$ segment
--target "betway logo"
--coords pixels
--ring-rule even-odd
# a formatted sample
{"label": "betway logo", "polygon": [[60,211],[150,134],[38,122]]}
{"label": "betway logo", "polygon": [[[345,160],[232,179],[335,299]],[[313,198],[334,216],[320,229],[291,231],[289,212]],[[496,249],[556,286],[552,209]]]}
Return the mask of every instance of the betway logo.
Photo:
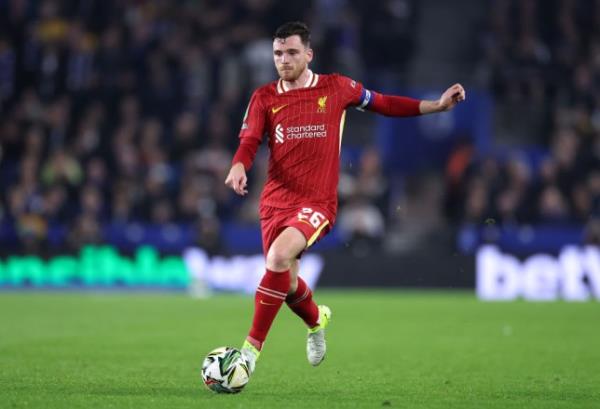
{"label": "betway logo", "polygon": [[[262,254],[230,257],[220,256],[209,256],[202,248],[195,247],[184,250],[183,259],[189,275],[190,287],[189,289],[192,295],[201,296],[208,290],[227,291],[240,291],[250,294],[254,294],[265,272],[265,259]],[[323,267],[324,262],[322,257],[317,254],[308,254],[303,256],[300,274],[310,288],[314,290]]]}
{"label": "betway logo", "polygon": [[485,300],[511,300],[521,297],[528,300],[553,300],[561,298],[568,300],[585,300],[591,298],[600,299],[600,249],[596,246],[589,245],[584,247],[572,246],[565,247],[557,257],[545,254],[535,254],[522,261],[509,254],[502,253],[497,247],[491,245],[481,246],[477,253],[476,270],[476,285],[478,297]]}
{"label": "betway logo", "polygon": [[326,124],[313,125],[313,124],[297,126],[291,126],[284,128],[281,124],[277,124],[275,131],[275,139],[276,143],[284,143],[285,140],[323,138],[327,137],[327,133]]}

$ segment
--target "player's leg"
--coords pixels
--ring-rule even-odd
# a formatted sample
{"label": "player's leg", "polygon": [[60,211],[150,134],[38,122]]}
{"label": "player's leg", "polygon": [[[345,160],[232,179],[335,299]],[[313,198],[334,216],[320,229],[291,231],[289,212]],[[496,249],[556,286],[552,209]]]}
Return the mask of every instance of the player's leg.
{"label": "player's leg", "polygon": [[315,328],[318,324],[319,313],[317,304],[313,300],[313,295],[311,290],[302,278],[298,275],[299,271],[299,260],[297,259],[293,261],[292,268],[290,269],[291,279],[290,290],[286,298],[286,302],[289,308],[304,321],[309,328]]}
{"label": "player's leg", "polygon": [[325,328],[328,324],[331,317],[331,310],[326,306],[317,306],[313,299],[313,295],[311,290],[299,275],[299,260],[295,259],[290,270],[291,276],[291,281],[290,290],[286,298],[286,302],[289,308],[305,322],[309,329],[307,339],[307,360],[314,366],[318,365],[323,361],[326,351],[325,332]]}
{"label": "player's leg", "polygon": [[[286,302],[291,310],[303,319],[308,328],[307,347],[307,358],[310,364],[315,366],[321,363],[326,354],[325,329],[331,319],[331,310],[326,306],[318,306],[313,300],[312,291],[298,274],[299,267],[298,260],[294,260],[291,268],[292,284],[286,298]],[[286,224],[296,228],[304,235],[308,247],[326,235],[331,226],[327,213],[316,207],[309,206],[301,208]]]}
{"label": "player's leg", "polygon": [[299,271],[299,259],[295,258],[297,259],[293,260],[290,269],[290,288],[288,292],[288,295],[294,294],[296,292],[298,283]]}
{"label": "player's leg", "polygon": [[269,247],[266,259],[266,271],[256,291],[254,316],[251,329],[242,349],[242,351],[249,361],[252,372],[256,360],[274,320],[289,291],[291,278],[290,271],[293,262],[299,253],[305,249],[307,242],[303,234],[294,227],[286,227],[277,237]]}

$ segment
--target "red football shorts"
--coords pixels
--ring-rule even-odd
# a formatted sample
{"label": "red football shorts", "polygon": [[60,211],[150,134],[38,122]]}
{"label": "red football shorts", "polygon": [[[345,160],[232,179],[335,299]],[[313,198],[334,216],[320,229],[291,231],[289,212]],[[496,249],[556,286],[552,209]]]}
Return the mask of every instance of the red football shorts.
{"label": "red football shorts", "polygon": [[280,209],[266,206],[261,209],[261,215],[260,219],[264,254],[266,255],[271,245],[282,231],[287,227],[295,227],[303,234],[307,241],[307,248],[322,238],[331,230],[332,224],[332,219],[325,210],[319,207],[311,206],[300,207],[296,209]]}

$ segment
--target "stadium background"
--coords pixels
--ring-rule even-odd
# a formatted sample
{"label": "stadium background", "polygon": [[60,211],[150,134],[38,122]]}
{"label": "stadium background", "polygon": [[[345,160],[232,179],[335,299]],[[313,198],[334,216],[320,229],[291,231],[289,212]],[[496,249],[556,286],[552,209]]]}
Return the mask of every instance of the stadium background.
{"label": "stadium background", "polygon": [[[469,101],[451,113],[406,120],[392,120],[351,111],[343,142],[339,218],[334,232],[315,248],[327,259],[322,285],[392,285],[473,287],[475,274],[474,255],[481,244],[490,243],[521,257],[542,252],[557,254],[566,244],[598,244],[600,237],[600,40],[598,36],[600,9],[597,2],[553,1],[542,6],[540,1],[465,1],[451,5],[433,1],[321,1],[286,3],[264,0],[231,2],[101,1],[0,1],[0,112],[1,158],[0,245],[5,264],[0,286],[54,285],[39,263],[61,255],[87,254],[101,245],[107,253],[133,254],[144,244],[163,255],[179,255],[189,246],[199,246],[210,255],[260,254],[257,205],[268,154],[263,149],[252,171],[249,198],[237,199],[223,184],[237,140],[241,118],[252,89],[276,77],[271,60],[271,33],[280,22],[300,17],[312,25],[316,72],[342,72],[377,90],[433,99],[452,82],[461,81],[469,91]],[[57,280],[59,286],[83,281],[73,266]],[[358,259],[349,273],[348,258]],[[382,267],[373,272],[369,267],[373,261]]]}
{"label": "stadium background", "polygon": [[[600,1],[552,0],[319,0],[288,2],[269,0],[125,0],[0,0],[0,408],[45,407],[355,408],[360,407],[463,408],[593,408],[600,400],[598,302],[482,302],[486,300],[594,300],[600,293]],[[285,307],[278,316],[253,379],[241,396],[219,396],[200,389],[199,366],[205,353],[220,345],[239,345],[252,317],[252,293],[263,269],[256,209],[268,154],[263,148],[250,175],[250,196],[240,200],[224,186],[245,107],[253,88],[273,79],[271,32],[289,19],[304,19],[312,27],[315,72],[341,72],[378,91],[433,99],[455,81],[464,84],[468,100],[449,113],[411,119],[389,119],[349,109],[342,149],[339,215],[335,230],[303,257],[302,275],[315,286],[317,300],[332,307],[335,318],[328,333],[328,358],[316,371],[304,359],[305,329]]]}

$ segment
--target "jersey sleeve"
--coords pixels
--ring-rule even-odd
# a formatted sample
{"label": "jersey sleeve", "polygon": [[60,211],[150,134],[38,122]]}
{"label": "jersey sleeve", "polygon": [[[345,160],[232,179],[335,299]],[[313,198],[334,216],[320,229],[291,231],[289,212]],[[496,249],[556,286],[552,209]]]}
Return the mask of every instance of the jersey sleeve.
{"label": "jersey sleeve", "polygon": [[367,106],[369,102],[370,93],[363,85],[363,84],[343,75],[336,75],[337,83],[345,100],[346,106],[353,106],[361,109]]}
{"label": "jersey sleeve", "polygon": [[402,96],[386,95],[366,89],[362,84],[345,76],[337,75],[338,85],[342,91],[346,102],[346,106],[353,106],[362,111],[367,110],[388,116],[395,117],[404,117],[421,115],[420,110],[420,100]]}
{"label": "jersey sleeve", "polygon": [[266,114],[263,101],[261,100],[259,91],[258,90],[253,93],[245,113],[241,129],[239,134],[240,144],[232,161],[232,165],[239,162],[243,163],[246,170],[250,169],[255,157],[259,146],[262,141],[263,136],[265,132]]}

